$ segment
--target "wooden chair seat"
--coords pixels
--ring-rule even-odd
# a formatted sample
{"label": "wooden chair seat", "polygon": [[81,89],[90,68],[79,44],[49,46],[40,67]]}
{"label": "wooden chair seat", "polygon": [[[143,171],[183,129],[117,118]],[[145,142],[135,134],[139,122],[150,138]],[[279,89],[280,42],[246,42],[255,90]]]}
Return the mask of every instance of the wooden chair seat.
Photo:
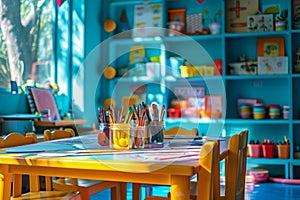
{"label": "wooden chair seat", "polygon": [[[38,176],[29,175],[30,183],[30,192],[22,194],[22,174],[13,174],[13,190],[11,199],[14,200],[67,200],[65,199],[72,200],[80,200],[81,198],[78,192],[60,191],[54,191],[50,190],[46,191],[40,191],[40,185]],[[32,133],[27,133],[25,136],[19,133],[14,132],[9,134],[3,139],[0,136],[0,148],[5,148],[24,145],[28,144],[32,144],[37,142],[37,138],[36,134]],[[3,191],[3,188],[0,188],[0,196],[2,196],[1,193],[5,193],[7,191]]]}
{"label": "wooden chair seat", "polygon": [[[53,189],[58,190],[68,191],[72,192],[79,191],[80,195],[83,200],[89,200],[91,195],[98,193],[107,189],[111,189],[111,199],[120,199],[122,194],[121,193],[120,189],[122,186],[122,190],[125,194],[126,188],[123,183],[120,183],[111,181],[91,180],[71,178],[65,177],[58,177],[60,178],[53,179],[51,180]],[[75,136],[75,132],[71,129],[66,129],[62,130],[53,130],[55,131],[45,130],[44,133],[44,139],[45,141],[50,140],[66,138]]]}

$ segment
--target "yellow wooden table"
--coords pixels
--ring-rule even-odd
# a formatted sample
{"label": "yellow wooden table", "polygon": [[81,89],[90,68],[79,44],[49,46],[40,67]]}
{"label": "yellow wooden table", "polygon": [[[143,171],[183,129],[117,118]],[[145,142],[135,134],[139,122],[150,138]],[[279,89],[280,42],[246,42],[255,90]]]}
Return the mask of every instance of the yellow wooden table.
{"label": "yellow wooden table", "polygon": [[5,180],[0,183],[0,187],[4,187],[4,195],[1,199],[6,200],[10,199],[11,182],[12,174],[28,174],[49,176],[68,177],[88,179],[104,180],[124,182],[171,185],[171,195],[172,199],[181,200],[189,199],[190,193],[190,179],[195,173],[194,165],[198,163],[200,148],[167,147],[159,149],[139,150],[114,150],[102,147],[97,144],[97,134],[71,138],[44,142],[16,147],[9,148],[0,150],[0,179]]}

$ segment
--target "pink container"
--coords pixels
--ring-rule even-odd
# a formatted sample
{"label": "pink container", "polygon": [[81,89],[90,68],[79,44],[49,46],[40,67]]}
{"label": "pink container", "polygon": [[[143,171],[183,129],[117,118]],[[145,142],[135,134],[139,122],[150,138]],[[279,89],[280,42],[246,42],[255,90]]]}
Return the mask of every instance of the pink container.
{"label": "pink container", "polygon": [[257,158],[261,157],[261,144],[248,144],[248,147],[249,157],[253,158]]}
{"label": "pink container", "polygon": [[249,170],[248,173],[250,177],[252,183],[253,182],[265,182],[267,181],[269,176],[269,172],[267,170],[261,169],[252,169],[254,170]]}

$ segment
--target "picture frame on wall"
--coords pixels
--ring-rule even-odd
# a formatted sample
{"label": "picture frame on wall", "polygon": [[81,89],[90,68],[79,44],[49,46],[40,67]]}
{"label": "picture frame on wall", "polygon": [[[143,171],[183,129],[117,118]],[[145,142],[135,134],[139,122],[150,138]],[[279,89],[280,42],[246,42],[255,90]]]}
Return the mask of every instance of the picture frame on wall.
{"label": "picture frame on wall", "polygon": [[257,56],[284,56],[285,54],[285,48],[284,39],[283,37],[279,37],[277,38],[258,38],[257,41]]}
{"label": "picture frame on wall", "polygon": [[173,21],[185,23],[185,15],[186,9],[171,9],[173,10],[168,10],[169,17],[169,21]]}
{"label": "picture frame on wall", "polygon": [[171,22],[178,22],[182,24],[182,28],[181,26],[180,32],[183,32],[184,31],[185,23],[185,19],[186,9],[170,9],[172,10],[168,10],[168,21]]}

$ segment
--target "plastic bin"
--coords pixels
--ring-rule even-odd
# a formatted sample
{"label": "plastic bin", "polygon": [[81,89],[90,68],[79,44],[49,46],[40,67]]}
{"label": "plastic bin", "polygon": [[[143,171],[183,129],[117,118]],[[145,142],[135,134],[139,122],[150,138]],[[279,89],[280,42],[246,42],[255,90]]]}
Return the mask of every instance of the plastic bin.
{"label": "plastic bin", "polygon": [[253,158],[257,158],[261,157],[261,144],[248,144],[248,147],[249,157]]}
{"label": "plastic bin", "polygon": [[267,145],[262,145],[263,157],[266,158],[274,158],[274,153],[275,153],[274,149],[275,151],[275,146],[272,144],[265,144]]}

